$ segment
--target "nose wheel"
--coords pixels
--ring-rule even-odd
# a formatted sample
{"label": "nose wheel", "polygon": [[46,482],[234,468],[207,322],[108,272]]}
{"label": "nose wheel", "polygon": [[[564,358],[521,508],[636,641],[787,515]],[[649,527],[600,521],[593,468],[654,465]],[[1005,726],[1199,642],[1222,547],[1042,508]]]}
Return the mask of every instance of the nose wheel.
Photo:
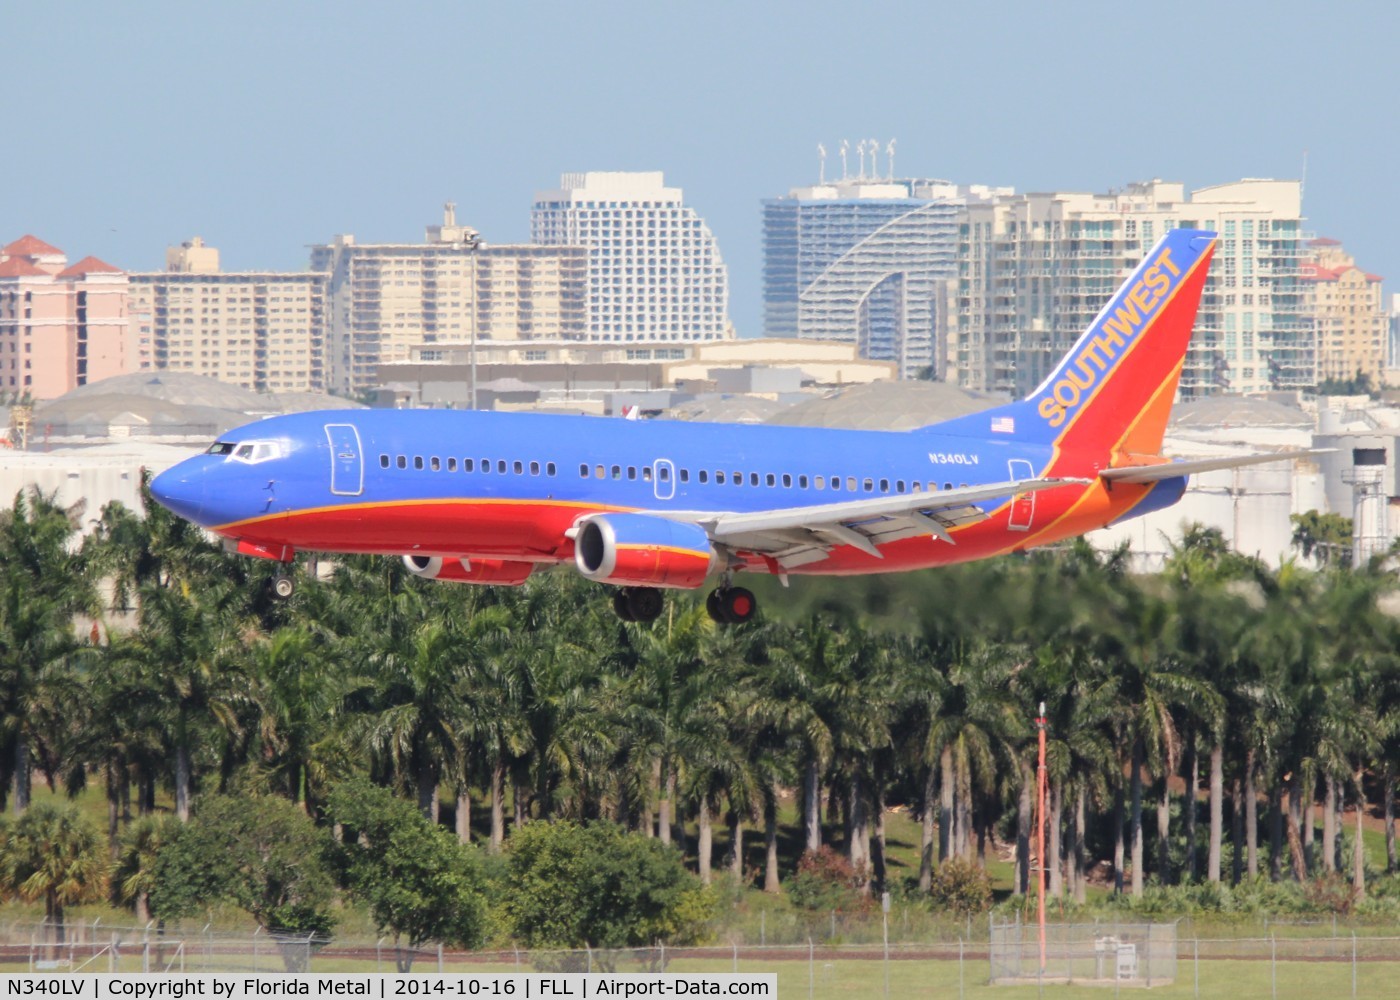
{"label": "nose wheel", "polygon": [[664,606],[664,599],[659,589],[646,587],[624,587],[615,592],[613,599],[614,610],[618,617],[624,621],[642,623],[649,623],[658,618]]}
{"label": "nose wheel", "polygon": [[279,572],[270,580],[269,589],[271,594],[276,600],[284,601],[290,598],[295,593],[295,582],[292,576],[283,572]]}
{"label": "nose wheel", "polygon": [[707,612],[714,621],[723,624],[744,624],[752,619],[757,609],[757,602],[752,592],[742,587],[721,587],[711,591],[706,602]]}

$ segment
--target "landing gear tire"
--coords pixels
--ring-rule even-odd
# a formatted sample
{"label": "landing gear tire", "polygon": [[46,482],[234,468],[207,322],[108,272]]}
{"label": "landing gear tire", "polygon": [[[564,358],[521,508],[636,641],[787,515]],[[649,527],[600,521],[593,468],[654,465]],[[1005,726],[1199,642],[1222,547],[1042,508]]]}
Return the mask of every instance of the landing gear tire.
{"label": "landing gear tire", "polygon": [[664,599],[659,589],[647,587],[629,587],[620,591],[618,596],[621,600],[621,605],[615,597],[615,610],[625,604],[626,615],[625,620],[641,623],[648,623],[657,619],[664,607]]}
{"label": "landing gear tire", "polygon": [[618,618],[625,622],[632,622],[636,620],[633,616],[629,605],[627,589],[620,589],[613,594],[613,609]]}
{"label": "landing gear tire", "polygon": [[706,603],[707,610],[712,619],[723,624],[745,624],[752,619],[757,609],[757,601],[752,592],[742,587],[718,588],[710,593]]}
{"label": "landing gear tire", "polygon": [[279,572],[270,581],[269,588],[272,596],[278,600],[287,600],[295,593],[295,582],[293,577],[285,573]]}

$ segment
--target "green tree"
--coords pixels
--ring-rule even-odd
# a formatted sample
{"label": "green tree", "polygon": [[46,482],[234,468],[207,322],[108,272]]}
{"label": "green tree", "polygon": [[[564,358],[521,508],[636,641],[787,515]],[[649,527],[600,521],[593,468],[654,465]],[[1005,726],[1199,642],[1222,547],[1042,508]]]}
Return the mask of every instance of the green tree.
{"label": "green tree", "polygon": [[42,803],[31,808],[0,835],[0,889],[27,901],[45,901],[45,922],[54,928],[55,943],[61,944],[65,939],[64,912],[66,906],[99,901],[106,897],[111,864],[102,833],[71,804]]}
{"label": "green tree", "polygon": [[[396,946],[396,965],[399,972],[409,972],[416,949],[430,940],[468,949],[480,945],[485,919],[482,877],[476,851],[428,821],[407,802],[361,779],[335,786],[329,800],[328,817],[345,829],[345,842],[336,844],[333,854],[347,890],[368,905],[380,931],[394,934]],[[407,939],[407,948],[399,948],[400,939]]]}
{"label": "green tree", "polygon": [[1352,536],[1353,528],[1351,520],[1339,514],[1310,510],[1301,514],[1291,514],[1290,519],[1293,525],[1292,543],[1305,559],[1312,559],[1315,555],[1319,566],[1350,566],[1353,540]]}
{"label": "green tree", "polygon": [[128,828],[118,847],[115,867],[112,877],[112,896],[117,904],[132,907],[137,923],[144,924],[150,919],[149,896],[154,885],[157,860],[161,852],[175,837],[180,827],[178,821],[168,816],[146,816]]}
{"label": "green tree", "polygon": [[700,940],[714,908],[713,897],[684,867],[679,853],[654,839],[628,833],[613,823],[597,822],[582,825],[568,820],[545,824],[531,824],[515,832],[509,844],[506,912],[515,938],[531,948],[568,948],[615,949],[653,945],[658,941],[680,946]]}
{"label": "green tree", "polygon": [[[278,935],[326,934],[334,922],[329,908],[335,887],[325,857],[327,839],[298,807],[284,799],[265,796],[216,796],[202,798],[192,819],[158,855],[150,895],[151,911],[162,920],[199,914],[224,901],[250,914],[262,927]],[[283,952],[292,972],[293,951]]]}

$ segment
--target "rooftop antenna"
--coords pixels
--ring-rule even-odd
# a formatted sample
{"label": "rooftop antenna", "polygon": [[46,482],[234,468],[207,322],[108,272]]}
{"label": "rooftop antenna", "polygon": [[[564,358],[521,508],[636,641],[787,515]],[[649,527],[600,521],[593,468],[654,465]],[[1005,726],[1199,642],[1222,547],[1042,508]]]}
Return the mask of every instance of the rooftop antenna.
{"label": "rooftop antenna", "polygon": [[823,143],[818,143],[817,148],[819,159],[819,184],[824,185],[825,181],[824,178],[825,164],[827,153],[826,149]]}
{"label": "rooftop antenna", "polygon": [[857,179],[864,179],[866,175],[865,172],[865,158],[866,144],[865,140],[859,140],[856,147],[858,158],[858,172]]}
{"label": "rooftop antenna", "polygon": [[879,150],[879,140],[871,139],[868,143],[871,156],[870,167],[870,175],[872,179],[878,179],[879,175],[877,163],[877,157]]}
{"label": "rooftop antenna", "polygon": [[842,139],[839,150],[842,166],[842,180],[846,180],[848,176],[847,165],[847,155],[849,148],[849,143],[846,139]]}
{"label": "rooftop antenna", "polygon": [[894,160],[896,141],[893,137],[889,142],[886,148],[887,162],[887,167],[889,179],[894,179]]}

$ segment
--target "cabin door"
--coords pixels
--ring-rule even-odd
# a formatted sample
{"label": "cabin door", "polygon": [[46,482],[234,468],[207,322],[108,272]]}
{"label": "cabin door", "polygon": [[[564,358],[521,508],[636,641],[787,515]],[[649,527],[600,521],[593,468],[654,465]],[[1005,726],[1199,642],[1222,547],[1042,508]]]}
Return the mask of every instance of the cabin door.
{"label": "cabin door", "polygon": [[[1033,523],[1036,497],[1036,492],[1027,492],[1014,495],[1009,513],[1008,530],[1028,531]],[[1008,462],[1010,478],[1014,480],[1030,480],[1033,476],[1033,470],[1030,461],[1022,459],[1013,459]]]}
{"label": "cabin door", "polygon": [[330,490],[332,494],[346,496],[359,496],[363,491],[363,463],[362,450],[357,428],[350,424],[327,424],[325,430],[329,445],[331,464]]}

